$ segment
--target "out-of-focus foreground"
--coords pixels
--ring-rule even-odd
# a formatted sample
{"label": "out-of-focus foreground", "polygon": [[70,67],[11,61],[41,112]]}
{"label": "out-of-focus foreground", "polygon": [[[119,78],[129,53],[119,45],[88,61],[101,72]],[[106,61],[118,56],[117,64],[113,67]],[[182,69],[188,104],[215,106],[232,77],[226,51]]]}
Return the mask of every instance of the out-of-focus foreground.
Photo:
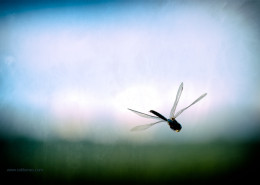
{"label": "out-of-focus foreground", "polygon": [[24,139],[17,139],[13,140],[1,140],[1,164],[5,182],[42,183],[66,183],[70,184],[83,183],[105,184],[112,183],[124,183],[144,184],[153,183],[157,184],[168,183],[183,183],[192,184],[196,183],[225,184],[229,184],[243,181],[248,183],[256,180],[255,174],[259,169],[259,143],[233,143],[221,141],[209,143],[193,144],[155,144],[138,145],[130,143],[105,144],[97,144],[86,141],[78,142],[56,141],[46,142]]}

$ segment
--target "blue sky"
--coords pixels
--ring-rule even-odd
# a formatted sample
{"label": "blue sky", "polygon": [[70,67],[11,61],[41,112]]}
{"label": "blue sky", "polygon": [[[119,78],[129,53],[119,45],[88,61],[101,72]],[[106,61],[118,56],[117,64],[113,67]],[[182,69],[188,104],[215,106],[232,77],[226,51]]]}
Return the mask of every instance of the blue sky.
{"label": "blue sky", "polygon": [[[257,82],[259,78],[259,24],[257,20],[259,7],[259,3],[247,1],[166,1],[154,2],[92,1],[74,1],[58,2],[48,1],[44,3],[40,2],[36,3],[7,3],[1,8],[0,25],[0,75],[1,81],[0,99],[2,122],[2,130],[6,135],[31,137],[40,139],[59,138],[74,140],[90,139],[99,142],[111,142],[125,140],[140,142],[169,141],[206,141],[218,138],[237,139],[255,138],[259,131],[259,116],[260,90]],[[150,123],[149,120],[139,117],[127,110],[128,107],[144,112],[154,109],[168,117],[180,82],[184,82],[184,90],[177,109],[178,110],[188,105],[206,91],[208,96],[182,114],[177,120],[184,126],[182,132],[176,134],[165,124],[158,125],[142,133],[134,133],[128,132],[132,127],[141,124]]]}

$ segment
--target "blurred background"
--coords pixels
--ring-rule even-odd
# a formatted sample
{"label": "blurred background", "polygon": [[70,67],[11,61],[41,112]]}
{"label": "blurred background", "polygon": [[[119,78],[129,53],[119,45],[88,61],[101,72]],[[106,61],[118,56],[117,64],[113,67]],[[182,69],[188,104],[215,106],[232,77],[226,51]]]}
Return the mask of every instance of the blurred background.
{"label": "blurred background", "polygon": [[[1,0],[0,6],[0,138],[2,173],[5,179],[37,183],[67,183],[72,184],[84,182],[101,183],[197,183],[208,182],[212,183],[235,182],[255,180],[256,167],[259,163],[260,105],[260,86],[258,80],[260,76],[259,52],[260,30],[260,1],[241,0],[199,1],[184,0],[160,1],[123,1],[43,0],[35,1]],[[168,117],[180,83],[184,82],[184,89],[176,111],[187,106],[202,94],[208,92],[207,96],[198,103],[187,110],[176,119],[184,127],[180,133],[173,132],[166,123],[162,123],[142,132],[130,132],[132,127],[154,121],[137,116],[126,108],[130,108],[146,113],[153,109]]]}

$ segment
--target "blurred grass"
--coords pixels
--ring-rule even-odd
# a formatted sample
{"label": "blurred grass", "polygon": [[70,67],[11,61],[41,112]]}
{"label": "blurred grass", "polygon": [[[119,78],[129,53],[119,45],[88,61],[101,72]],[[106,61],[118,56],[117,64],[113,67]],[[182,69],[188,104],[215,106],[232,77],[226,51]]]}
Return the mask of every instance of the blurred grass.
{"label": "blurred grass", "polygon": [[[28,182],[47,183],[51,182],[72,184],[84,182],[101,183],[159,183],[201,183],[222,183],[226,182],[231,183],[243,180],[247,181],[253,178],[254,169],[250,169],[259,161],[257,156],[259,152],[257,143],[237,143],[219,142],[199,144],[185,143],[187,144],[159,144],[139,145],[128,143],[120,143],[108,145],[91,143],[87,141],[79,142],[53,141],[43,142],[25,139],[11,140],[1,141],[1,156],[4,178]],[[9,168],[43,169],[43,172],[5,172]]]}

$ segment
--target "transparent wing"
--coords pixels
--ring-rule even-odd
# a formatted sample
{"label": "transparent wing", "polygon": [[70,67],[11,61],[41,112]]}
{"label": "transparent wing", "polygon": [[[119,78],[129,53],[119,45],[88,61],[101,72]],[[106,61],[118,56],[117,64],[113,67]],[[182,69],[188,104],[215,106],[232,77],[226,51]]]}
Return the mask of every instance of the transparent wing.
{"label": "transparent wing", "polygon": [[146,118],[150,118],[159,120],[163,120],[161,118],[154,116],[139,112],[128,108],[128,110],[129,110],[133,112],[142,117]]}
{"label": "transparent wing", "polygon": [[183,90],[183,83],[181,83],[181,85],[179,87],[178,92],[177,92],[175,101],[170,113],[170,118],[173,118],[175,113],[176,108],[179,100],[182,92]]}
{"label": "transparent wing", "polygon": [[182,109],[175,114],[174,118],[175,118],[180,115],[180,114],[191,106],[198,102],[199,101],[207,95],[207,93],[206,93],[202,95],[191,104],[187,107]]}
{"label": "transparent wing", "polygon": [[145,130],[156,124],[162,122],[166,122],[163,120],[161,121],[160,121],[153,123],[142,125],[137,126],[131,129],[131,131],[140,131]]}

